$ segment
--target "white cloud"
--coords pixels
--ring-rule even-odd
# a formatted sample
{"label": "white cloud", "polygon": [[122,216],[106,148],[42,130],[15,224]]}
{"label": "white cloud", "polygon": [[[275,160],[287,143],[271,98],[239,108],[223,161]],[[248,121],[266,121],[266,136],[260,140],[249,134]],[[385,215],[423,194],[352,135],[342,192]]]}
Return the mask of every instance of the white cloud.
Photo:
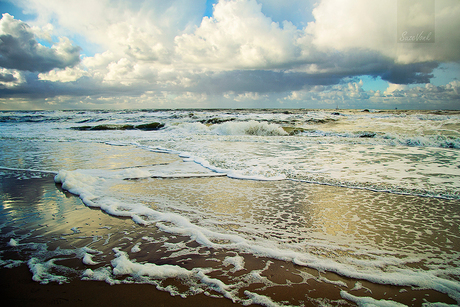
{"label": "white cloud", "polygon": [[268,95],[262,95],[256,92],[246,92],[238,94],[233,91],[229,91],[224,93],[223,92],[223,97],[230,100],[237,101],[235,102],[254,101],[265,100],[270,96]]}
{"label": "white cloud", "polygon": [[396,0],[382,1],[350,0],[322,0],[313,10],[314,22],[309,23],[305,31],[313,36],[313,43],[323,51],[334,50],[363,49],[379,50],[383,49],[382,47],[394,46],[396,42]]}
{"label": "white cloud", "polygon": [[111,63],[118,60],[118,58],[114,53],[109,50],[103,53],[98,53],[96,54],[92,57],[87,57],[82,60],[82,65],[90,69],[96,70],[99,69],[105,68]]}
{"label": "white cloud", "polygon": [[398,1],[398,22],[404,21],[402,22],[409,27],[413,27],[420,28],[425,26],[432,21],[432,17],[434,13],[434,0],[429,1]]}
{"label": "white cloud", "polygon": [[161,32],[159,29],[152,25],[147,29],[140,28],[126,22],[121,22],[109,26],[107,32],[107,36],[110,40],[110,45],[117,45],[111,50],[116,50],[131,57],[140,61],[155,61],[168,62],[169,51],[157,38]]}
{"label": "white cloud", "polygon": [[260,95],[259,93],[255,92],[244,92],[246,93],[238,94],[234,99],[234,100],[240,102],[240,101],[251,100],[255,101],[267,98],[269,96],[267,95]]}
{"label": "white cloud", "polygon": [[174,100],[177,101],[184,103],[197,103],[205,102],[208,98],[207,94],[205,93],[185,92],[175,97]]}
{"label": "white cloud", "polygon": [[305,100],[307,96],[308,92],[306,91],[293,91],[286,97],[284,97],[284,100],[297,100],[295,101]]}
{"label": "white cloud", "polygon": [[215,5],[213,18],[204,17],[201,24],[194,33],[186,34],[176,37],[176,53],[184,62],[216,69],[266,69],[282,67],[290,63],[300,51],[295,45],[295,41],[300,33],[292,23],[286,21],[281,25],[262,14],[260,5],[254,0],[236,0],[234,1],[221,1]]}
{"label": "white cloud", "polygon": [[108,70],[108,72],[105,76],[104,78],[104,82],[108,82],[113,81],[120,80],[133,79],[129,77],[129,76],[133,74],[134,70],[134,65],[131,61],[126,58],[121,58],[120,60],[116,62],[112,62],[107,66]]}
{"label": "white cloud", "polygon": [[[150,48],[145,49],[145,45],[153,41],[170,49],[176,35],[189,31],[200,21],[205,8],[206,0],[180,0],[160,1],[140,0],[136,1],[102,0],[95,1],[91,0],[70,1],[52,0],[18,0],[18,4],[26,10],[38,14],[38,19],[33,24],[42,26],[54,19],[54,27],[60,29],[60,35],[70,35],[76,33],[85,37],[89,41],[97,44],[116,53],[120,47],[123,52],[128,45],[135,50],[140,47],[138,56],[142,56],[142,51],[150,52]],[[138,41],[141,37],[147,41]],[[140,36],[135,32],[141,31]]]}
{"label": "white cloud", "polygon": [[[459,61],[460,57],[458,50],[460,39],[460,33],[456,29],[460,28],[460,19],[455,16],[460,16],[460,2],[456,0],[436,0],[435,14],[436,20],[436,42],[428,44],[412,44],[398,43],[397,30],[397,0],[379,1],[355,0],[322,0],[313,11],[315,22],[310,22],[305,31],[313,36],[313,43],[324,52],[333,50],[345,52],[362,49],[377,52],[396,61],[395,63],[406,64],[430,61]],[[419,24],[429,22],[429,18],[424,15],[419,18],[408,18]],[[417,4],[421,7],[431,0],[419,0]],[[414,1],[406,1],[408,6]]]}
{"label": "white cloud", "polygon": [[397,84],[389,83],[389,85],[385,91],[384,90],[384,95],[390,95],[394,93],[395,92],[404,91],[408,89],[408,86],[403,84]]}
{"label": "white cloud", "polygon": [[45,41],[52,45],[53,41],[52,37],[54,32],[54,28],[52,24],[48,23],[42,27],[35,26],[31,27],[31,29],[36,37]]}
{"label": "white cloud", "polygon": [[47,73],[41,73],[37,75],[40,80],[44,80],[54,82],[71,82],[75,81],[84,76],[89,76],[89,74],[85,71],[78,67],[70,68],[68,67],[63,70],[60,70],[56,69],[52,70]]}

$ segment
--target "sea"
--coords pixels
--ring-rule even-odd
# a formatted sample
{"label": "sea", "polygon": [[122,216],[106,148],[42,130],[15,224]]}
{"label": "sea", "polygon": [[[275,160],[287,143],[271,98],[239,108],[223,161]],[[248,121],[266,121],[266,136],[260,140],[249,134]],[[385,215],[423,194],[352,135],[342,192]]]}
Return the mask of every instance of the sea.
{"label": "sea", "polygon": [[[28,265],[34,281],[41,283],[68,283],[73,279],[102,281],[113,285],[142,283],[184,298],[200,294],[226,299],[241,305],[286,306],[402,306],[406,305],[454,306],[460,303],[460,111],[256,109],[211,109],[147,110],[0,111],[1,243],[0,268]],[[30,195],[23,191],[45,183],[53,184]],[[19,196],[24,200],[20,206],[14,203]]]}

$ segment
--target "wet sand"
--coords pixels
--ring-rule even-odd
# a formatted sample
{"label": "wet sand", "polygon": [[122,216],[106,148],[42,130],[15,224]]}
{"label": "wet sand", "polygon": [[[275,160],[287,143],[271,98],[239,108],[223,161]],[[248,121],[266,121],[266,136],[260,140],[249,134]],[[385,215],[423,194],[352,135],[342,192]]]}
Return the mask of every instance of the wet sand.
{"label": "wet sand", "polygon": [[[15,237],[29,232],[31,236],[23,241],[37,241],[49,243],[49,249],[74,247],[87,245],[91,240],[83,234],[95,234],[107,237],[109,231],[108,227],[114,227],[120,229],[138,227],[129,219],[112,217],[98,210],[88,208],[84,206],[79,198],[61,189],[54,183],[52,175],[43,178],[19,180],[8,176],[0,176],[3,195],[1,212],[2,216],[9,215],[15,216],[13,223],[2,229],[0,241],[3,259],[27,260],[27,254],[20,254],[12,247],[8,245],[9,237],[5,234],[12,229],[15,233]],[[78,276],[71,276],[70,282],[62,283],[51,282],[47,284],[42,284],[33,280],[33,276],[26,263],[16,267],[0,269],[0,297],[5,306],[48,306],[53,305],[72,306],[229,306],[234,304],[226,298],[213,298],[200,294],[185,299],[178,296],[173,297],[169,293],[158,290],[153,285],[145,284],[127,284],[111,285],[102,281],[81,280]],[[66,265],[80,269],[84,266],[79,258],[70,261],[66,260]],[[72,232],[70,225],[86,225],[77,238]],[[117,241],[116,234],[111,240]],[[101,228],[102,223],[107,228]],[[111,247],[109,243],[107,250]],[[113,230],[109,233],[117,232]]]}
{"label": "wet sand", "polygon": [[[22,238],[20,243],[35,242],[46,243],[49,251],[59,249],[76,249],[90,246],[103,253],[94,255],[93,260],[99,264],[92,265],[83,264],[81,256],[65,257],[55,262],[73,269],[64,274],[69,278],[65,283],[51,282],[45,285],[33,280],[33,275],[25,262],[18,266],[12,265],[0,269],[0,285],[2,301],[7,302],[7,306],[47,306],[51,305],[76,306],[90,305],[107,306],[219,306],[236,305],[217,292],[202,293],[182,298],[157,289],[153,284],[119,284],[111,285],[103,281],[82,280],[81,273],[86,268],[95,269],[109,264],[114,258],[113,247],[120,247],[128,253],[133,246],[147,236],[173,242],[182,242],[192,248],[194,243],[188,238],[166,234],[151,226],[142,226],[135,223],[129,218],[112,217],[98,209],[92,209],[83,205],[80,199],[62,189],[54,183],[52,175],[33,179],[33,174],[27,173],[22,178],[8,174],[1,175],[1,199],[2,205],[0,213],[3,225],[0,239],[2,260],[28,260],[32,255],[30,251],[17,248],[10,243],[11,238]],[[354,306],[354,302],[343,299],[340,291],[344,290],[355,296],[368,296],[370,292],[375,299],[393,300],[411,306],[420,306],[425,302],[444,302],[450,304],[457,304],[454,300],[439,292],[386,285],[378,285],[362,280],[353,279],[296,265],[292,263],[244,254],[245,270],[233,272],[215,270],[209,276],[223,280],[236,278],[253,270],[264,270],[260,274],[272,282],[272,286],[254,283],[240,290],[242,297],[245,290],[271,297],[275,301],[294,305],[319,306],[322,302],[337,306]],[[223,259],[227,256],[232,255],[231,251],[213,250],[198,254],[193,259],[176,256],[159,246],[153,245],[148,249],[144,249],[135,255],[137,262],[149,261],[158,264],[170,264],[179,265],[189,269],[202,266],[209,267],[212,259]],[[171,278],[162,282],[162,287],[171,284],[181,286],[178,281]],[[197,182],[201,179],[189,179]],[[359,289],[350,291],[360,285]]]}
{"label": "wet sand", "polygon": [[0,269],[0,285],[1,289],[0,293],[4,306],[52,306],[56,305],[63,306],[147,306],[234,306],[232,302],[224,298],[211,298],[202,294],[190,297],[185,299],[180,297],[172,297],[169,293],[157,290],[153,285],[134,284],[112,285],[99,281],[83,281],[76,278],[70,282],[62,284],[52,283],[44,285],[32,280],[32,275],[26,266],[21,266],[17,268],[7,269]]}

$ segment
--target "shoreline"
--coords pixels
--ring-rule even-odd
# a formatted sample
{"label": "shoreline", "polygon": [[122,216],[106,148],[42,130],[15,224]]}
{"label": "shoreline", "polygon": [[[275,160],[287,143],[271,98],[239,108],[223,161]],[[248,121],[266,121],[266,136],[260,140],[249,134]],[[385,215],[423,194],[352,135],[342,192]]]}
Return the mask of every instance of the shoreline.
{"label": "shoreline", "polygon": [[[5,205],[1,214],[24,214],[20,218],[16,217],[11,221],[20,222],[18,226],[10,223],[5,229],[12,230],[17,237],[24,236],[20,243],[34,242],[38,240],[46,242],[49,250],[89,247],[105,252],[103,255],[94,254],[93,260],[100,264],[92,265],[84,264],[79,257],[68,257],[59,262],[81,271],[85,268],[95,269],[99,267],[107,266],[114,257],[112,249],[121,246],[123,251],[128,252],[147,235],[155,237],[168,236],[171,242],[184,242],[188,245],[196,244],[186,238],[158,232],[152,227],[139,225],[126,217],[114,217],[98,209],[86,207],[78,197],[63,190],[55,183],[50,175],[39,178],[20,179],[1,175],[1,180],[3,193],[2,200]],[[259,270],[261,276],[272,284],[266,287],[258,283],[251,284],[246,288],[242,288],[240,292],[247,291],[269,297],[278,302],[290,303],[302,300],[306,306],[316,306],[321,302],[344,306],[354,305],[353,301],[347,300],[342,296],[343,291],[355,297],[367,297],[371,294],[374,299],[392,300],[412,306],[420,306],[425,302],[442,302],[455,305],[456,301],[444,294],[431,290],[426,290],[371,283],[367,281],[349,278],[329,272],[322,272],[290,262],[245,254],[240,254],[246,264],[243,271],[225,272],[215,264],[209,264],[232,254],[234,251],[209,250],[207,256],[197,255],[192,259],[174,256],[160,247],[158,250],[143,248],[140,253],[133,253],[130,257],[139,263],[150,262],[154,263],[179,265],[189,270],[193,267],[215,267],[214,273],[209,274],[211,278],[225,279],[238,277]],[[103,281],[83,280],[78,274],[70,278],[68,283],[59,284],[54,281],[44,285],[32,280],[33,275],[25,263],[18,267],[10,268],[0,268],[1,296],[11,306],[22,306],[26,305],[45,306],[52,304],[60,304],[66,306],[78,306],[90,304],[104,306],[120,306],[144,304],[156,306],[228,306],[240,305],[226,298],[216,298],[202,294],[188,295],[186,299],[158,290],[153,284],[129,283],[132,277],[120,276],[123,284],[111,285]],[[2,227],[1,232],[2,258],[21,259],[30,255],[7,245],[10,238]],[[178,280],[167,279],[164,284],[174,283]],[[199,182],[199,178],[190,178],[191,182]],[[334,188],[338,191],[346,192],[345,188]],[[210,294],[223,296],[216,291]],[[134,183],[139,189],[143,184]],[[100,238],[96,243],[94,237]],[[240,297],[244,297],[244,293],[240,293]]]}
{"label": "shoreline", "polygon": [[[0,295],[7,306],[48,306],[52,305],[73,306],[79,306],[96,305],[101,307],[108,306],[197,306],[264,306],[264,304],[241,304],[222,297],[211,297],[202,293],[188,296],[184,299],[180,296],[172,296],[169,292],[158,290],[153,284],[127,283],[111,285],[103,281],[85,280],[75,278],[68,282],[60,284],[55,282],[43,284],[32,280],[32,274],[26,265],[13,268],[0,268]],[[303,284],[293,284],[288,287],[276,287],[267,289],[264,293],[277,299],[286,301],[295,298],[304,297],[306,293],[312,301],[304,301],[303,306],[320,306],[319,302],[325,299],[329,306],[355,306],[360,304],[351,300],[347,300],[347,295],[357,298],[368,297],[372,293],[374,303],[379,301],[384,304],[398,303],[408,306],[421,306],[425,303],[434,302],[456,305],[455,301],[438,292],[431,290],[412,290],[408,287],[399,287],[388,285],[378,285],[363,281],[359,281],[363,288],[355,290],[338,290],[334,283],[339,284],[345,280],[352,280],[332,273],[324,273],[324,278],[327,282],[311,280]],[[270,272],[272,277],[282,279],[282,270]],[[347,293],[341,296],[342,291]],[[338,277],[337,281],[331,280]]]}
{"label": "shoreline", "polygon": [[161,291],[155,288],[155,286],[146,284],[132,284],[110,285],[102,281],[90,281],[75,279],[68,283],[60,284],[55,283],[41,284],[32,280],[32,275],[27,267],[23,265],[22,266],[10,269],[0,268],[0,294],[5,306],[34,306],[38,307],[43,306],[57,305],[66,306],[98,306],[102,307],[117,306],[188,306],[192,307],[207,306],[234,306],[236,305],[226,298],[212,298],[202,294],[185,298],[178,296],[172,296],[167,292]]}

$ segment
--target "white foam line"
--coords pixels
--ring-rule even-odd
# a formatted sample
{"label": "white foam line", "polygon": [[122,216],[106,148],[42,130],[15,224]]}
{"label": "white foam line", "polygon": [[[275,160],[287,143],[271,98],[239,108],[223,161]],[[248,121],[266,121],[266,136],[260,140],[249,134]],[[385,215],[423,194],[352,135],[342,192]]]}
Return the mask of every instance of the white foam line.
{"label": "white foam line", "polygon": [[[233,179],[247,180],[266,181],[278,181],[287,179],[285,175],[280,175],[272,177],[267,177],[259,175],[254,176],[250,176],[239,174],[238,175],[238,171],[234,171],[220,168],[212,166],[207,160],[194,156],[187,152],[180,152],[160,147],[151,147],[149,150],[153,152],[163,153],[170,154],[175,154],[182,158],[184,162],[193,162],[206,168],[214,172],[214,174],[205,176],[226,176]],[[172,175],[171,177],[155,176],[150,176],[153,178],[168,178],[185,177],[181,175],[179,176]],[[187,174],[185,174],[186,177],[194,177]],[[201,175],[199,177],[206,177]]]}
{"label": "white foam line", "polygon": [[188,178],[207,177],[220,177],[228,175],[224,173],[201,173],[203,174],[189,173],[190,174],[184,173],[186,174],[180,174],[174,175],[176,174],[166,175],[153,175],[149,177],[152,178],[166,178],[164,179],[171,178]]}
{"label": "white foam line", "polygon": [[170,163],[153,163],[155,164],[142,165],[138,165],[126,167],[122,167],[112,168],[109,170],[120,170],[129,169],[144,168],[154,166],[162,166],[172,164]]}
{"label": "white foam line", "polygon": [[178,156],[182,158],[184,162],[193,162],[202,166],[214,172],[223,174],[230,178],[235,179],[245,180],[268,181],[278,181],[287,179],[285,175],[281,175],[270,177],[266,177],[261,175],[257,175],[251,176],[239,174],[238,171],[219,168],[213,166],[207,161],[205,159],[192,156],[186,153],[182,153]]}
{"label": "white foam line", "polygon": [[[319,257],[312,254],[296,252],[296,251],[280,249],[274,246],[264,246],[255,244],[238,235],[219,233],[194,224],[187,218],[176,213],[160,212],[141,204],[120,203],[116,200],[92,193],[97,193],[97,184],[104,179],[82,174],[77,171],[60,171],[55,178],[56,182],[62,183],[62,187],[79,196],[87,206],[100,208],[111,215],[131,217],[135,223],[147,225],[154,224],[161,230],[169,233],[185,235],[206,247],[216,249],[234,249],[260,256],[291,262],[301,266],[308,267],[322,271],[328,271],[352,278],[361,279],[380,284],[389,284],[399,286],[413,286],[431,289],[447,294],[460,302],[460,283],[436,276],[436,272],[422,271],[416,271],[409,269],[394,267],[392,271],[383,272],[370,267],[358,269],[354,266]],[[215,240],[225,241],[229,243],[215,243]]]}
{"label": "white foam line", "polygon": [[387,307],[406,307],[406,305],[394,301],[386,300],[377,300],[370,297],[359,297],[352,295],[347,292],[343,290],[340,293],[341,297],[348,300],[355,302],[359,306],[366,306]]}
{"label": "white foam line", "polygon": [[53,174],[55,175],[59,173],[55,171],[41,170],[33,169],[29,169],[13,168],[0,166],[0,170],[20,171],[29,172],[37,172],[44,173]]}
{"label": "white foam line", "polygon": [[249,302],[253,304],[257,304],[268,307],[286,307],[287,305],[278,304],[271,299],[269,297],[258,294],[245,289],[244,293],[248,298],[249,296]]}
{"label": "white foam line", "polygon": [[193,277],[199,280],[205,286],[222,294],[227,298],[235,302],[236,298],[228,291],[230,287],[218,279],[207,276],[202,268],[196,268],[189,270],[176,265],[171,265],[167,264],[159,265],[152,263],[138,263],[134,261],[131,261],[126,253],[114,247],[115,258],[111,262],[113,269],[113,275],[145,276],[150,278],[163,280],[169,278],[189,279],[189,278]]}

